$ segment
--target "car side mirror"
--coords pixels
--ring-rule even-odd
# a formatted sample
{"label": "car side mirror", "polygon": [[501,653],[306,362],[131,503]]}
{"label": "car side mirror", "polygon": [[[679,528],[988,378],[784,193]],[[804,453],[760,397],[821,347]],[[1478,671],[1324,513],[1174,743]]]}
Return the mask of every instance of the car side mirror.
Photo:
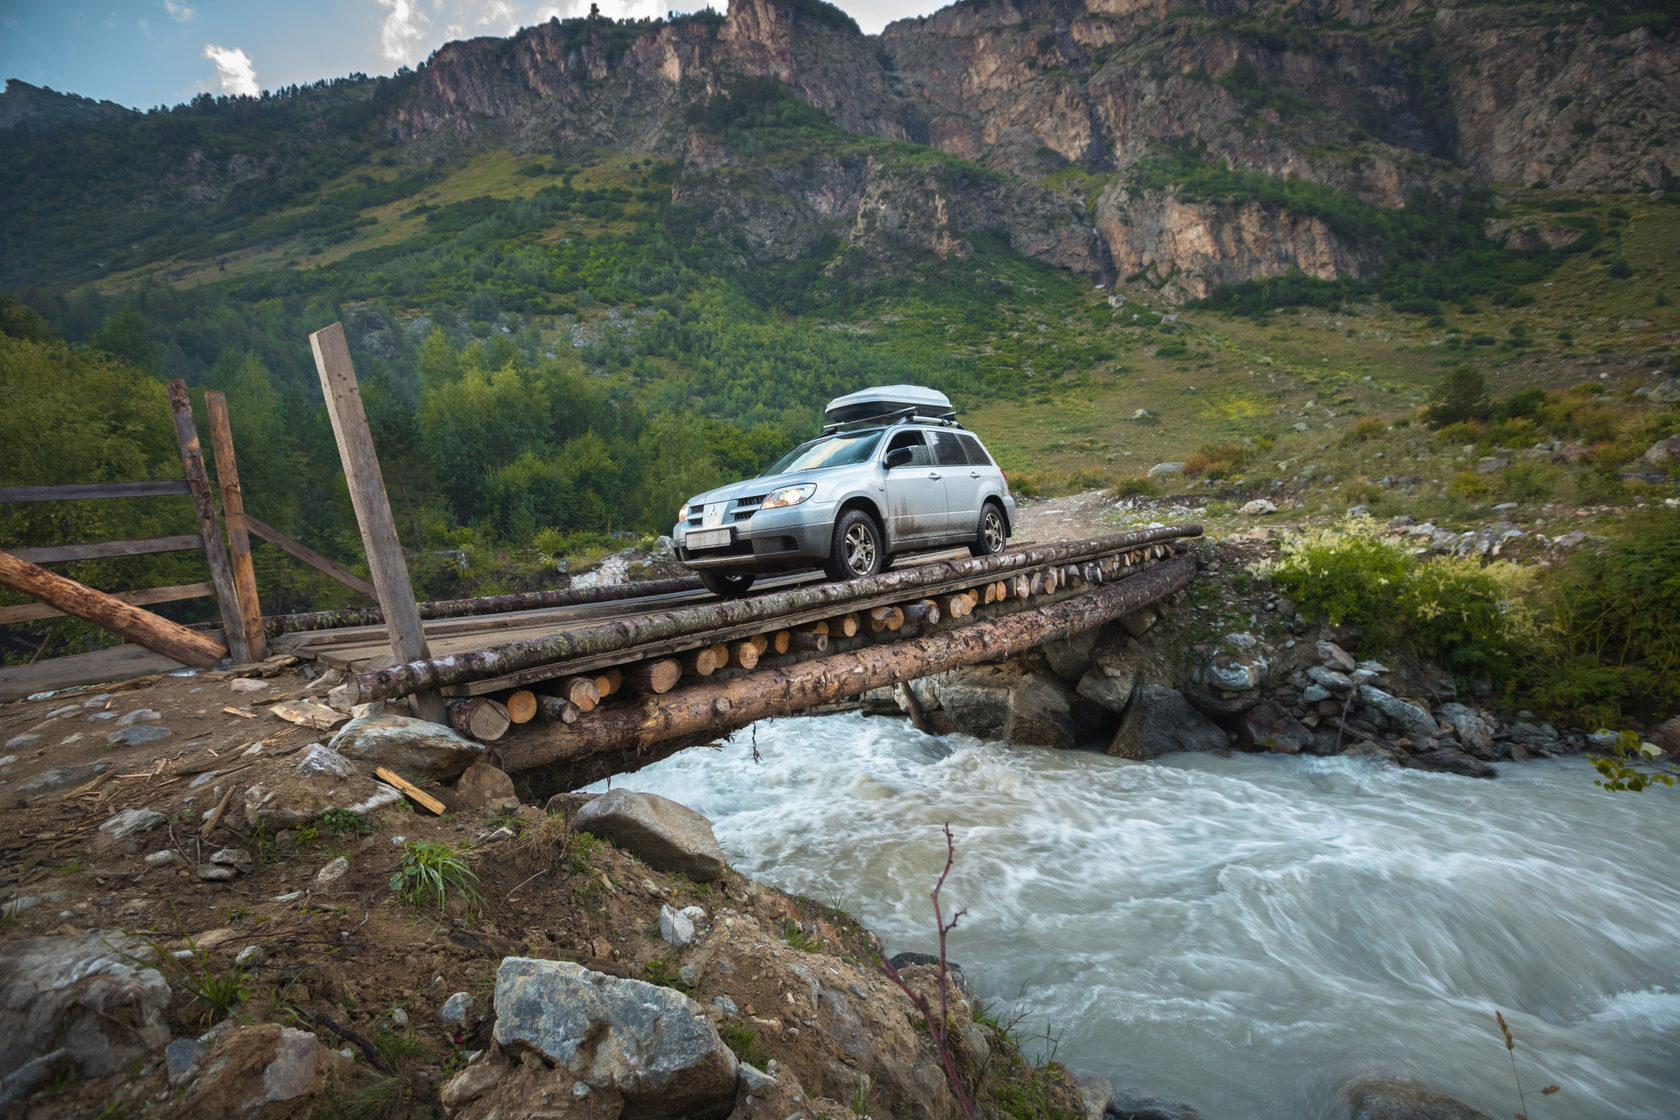
{"label": "car side mirror", "polygon": [[886,469],[892,469],[912,465],[914,458],[913,449],[906,447],[900,447],[889,451],[885,460]]}

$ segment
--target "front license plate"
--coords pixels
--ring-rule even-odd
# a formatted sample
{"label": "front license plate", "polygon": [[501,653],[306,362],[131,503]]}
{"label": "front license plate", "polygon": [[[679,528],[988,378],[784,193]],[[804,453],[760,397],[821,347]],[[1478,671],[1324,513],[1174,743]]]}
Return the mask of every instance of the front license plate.
{"label": "front license plate", "polygon": [[731,528],[724,528],[714,530],[692,531],[685,536],[685,546],[692,550],[726,547],[731,543],[732,533]]}

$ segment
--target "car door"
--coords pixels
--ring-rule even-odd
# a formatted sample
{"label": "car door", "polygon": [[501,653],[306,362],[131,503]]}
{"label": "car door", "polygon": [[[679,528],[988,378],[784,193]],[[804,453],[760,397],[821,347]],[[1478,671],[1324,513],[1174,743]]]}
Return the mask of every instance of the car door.
{"label": "car door", "polygon": [[931,431],[935,469],[942,474],[945,487],[946,513],[943,535],[951,539],[967,539],[976,535],[979,519],[979,497],[982,481],[980,468],[970,464],[967,450],[956,432],[948,429]]}
{"label": "car door", "polygon": [[946,532],[947,517],[944,472],[933,464],[932,453],[923,430],[911,428],[894,433],[883,453],[882,464],[898,450],[908,449],[912,455],[909,463],[884,469],[887,497],[886,508],[891,546],[897,548],[937,539]]}

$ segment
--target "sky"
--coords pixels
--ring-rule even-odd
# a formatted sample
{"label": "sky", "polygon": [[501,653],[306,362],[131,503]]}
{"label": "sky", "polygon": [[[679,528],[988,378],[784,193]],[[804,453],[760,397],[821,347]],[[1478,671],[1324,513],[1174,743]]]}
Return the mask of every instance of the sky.
{"label": "sky", "polygon": [[[0,76],[140,109],[178,104],[201,93],[246,94],[358,72],[376,76],[419,63],[447,40],[504,34],[557,16],[563,19],[588,14],[589,0],[265,0],[0,0]],[[924,14],[942,5],[934,0],[843,0],[842,6],[868,34],[878,32],[889,20]],[[598,0],[602,14],[618,18],[647,18],[708,6],[703,0]],[[727,0],[711,0],[721,11]]]}

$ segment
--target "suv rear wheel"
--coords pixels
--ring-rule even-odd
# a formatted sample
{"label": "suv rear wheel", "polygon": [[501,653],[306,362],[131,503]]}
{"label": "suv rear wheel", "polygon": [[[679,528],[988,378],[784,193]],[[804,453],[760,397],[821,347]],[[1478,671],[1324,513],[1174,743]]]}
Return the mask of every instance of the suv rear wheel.
{"label": "suv rear wheel", "polygon": [[852,509],[844,512],[835,525],[829,557],[824,569],[831,579],[846,580],[871,576],[881,571],[884,555],[881,531],[873,518],[862,510]]}
{"label": "suv rear wheel", "polygon": [[1007,527],[1002,511],[994,502],[987,502],[983,507],[975,539],[968,545],[972,556],[979,557],[990,556],[1000,554],[1005,548],[1008,534]]}
{"label": "suv rear wheel", "polygon": [[731,574],[702,571],[697,573],[701,582],[708,590],[725,598],[737,598],[743,596],[755,582],[755,576],[751,574]]}

